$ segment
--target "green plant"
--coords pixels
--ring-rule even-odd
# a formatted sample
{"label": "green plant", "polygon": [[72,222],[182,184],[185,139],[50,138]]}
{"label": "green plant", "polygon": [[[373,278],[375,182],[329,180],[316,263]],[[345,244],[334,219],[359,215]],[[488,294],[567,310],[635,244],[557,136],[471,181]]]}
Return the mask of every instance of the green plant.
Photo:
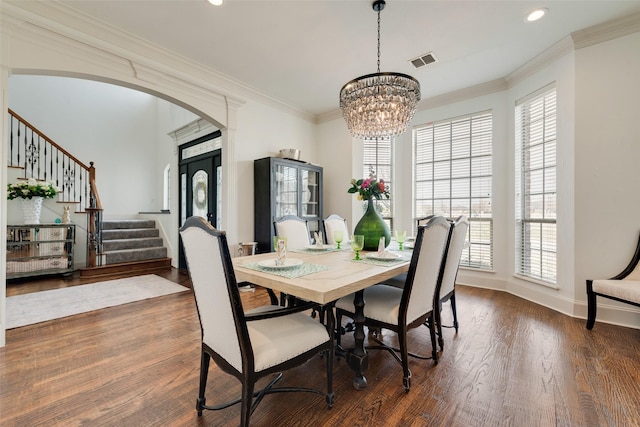
{"label": "green plant", "polygon": [[12,200],[17,198],[30,199],[34,197],[53,198],[61,191],[51,182],[41,182],[31,178],[7,185],[7,199]]}

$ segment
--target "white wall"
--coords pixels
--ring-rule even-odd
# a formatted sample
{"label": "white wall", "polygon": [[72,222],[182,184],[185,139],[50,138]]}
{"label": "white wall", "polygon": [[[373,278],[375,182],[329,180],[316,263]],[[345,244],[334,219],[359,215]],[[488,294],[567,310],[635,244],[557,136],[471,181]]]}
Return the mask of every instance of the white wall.
{"label": "white wall", "polygon": [[[576,55],[576,125],[575,212],[576,242],[575,246],[576,298],[581,304],[586,300],[585,279],[612,277],[622,271],[633,255],[640,230],[640,102],[640,32],[577,50]],[[610,300],[600,299],[597,320],[607,320],[636,327],[640,327],[640,315],[636,310],[630,311],[628,305],[618,304]],[[623,307],[617,312],[607,307]],[[582,305],[577,308],[584,314],[586,309]]]}
{"label": "white wall", "polygon": [[156,132],[159,122],[156,112],[156,103],[167,103],[149,94],[101,82],[63,77],[14,75],[9,78],[9,107],[51,138],[86,165],[93,161],[96,169],[96,179],[101,200],[105,209],[105,219],[123,217],[141,211],[160,210],[162,201],[157,196],[163,183],[157,179],[158,173],[157,157],[159,151],[166,150],[171,154],[171,147],[158,140]]}

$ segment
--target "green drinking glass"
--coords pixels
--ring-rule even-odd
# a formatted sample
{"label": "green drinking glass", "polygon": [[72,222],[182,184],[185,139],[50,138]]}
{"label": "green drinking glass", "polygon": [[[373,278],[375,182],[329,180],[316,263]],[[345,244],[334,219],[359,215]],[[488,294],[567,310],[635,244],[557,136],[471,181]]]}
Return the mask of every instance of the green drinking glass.
{"label": "green drinking glass", "polygon": [[353,235],[351,239],[351,246],[355,253],[355,257],[354,260],[361,260],[360,256],[360,252],[363,248],[364,244],[364,235]]}

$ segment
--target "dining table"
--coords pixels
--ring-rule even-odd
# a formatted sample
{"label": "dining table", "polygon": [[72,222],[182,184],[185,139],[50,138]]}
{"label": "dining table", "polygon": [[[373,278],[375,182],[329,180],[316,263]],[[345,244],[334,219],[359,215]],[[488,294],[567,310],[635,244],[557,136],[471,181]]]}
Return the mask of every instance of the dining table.
{"label": "dining table", "polygon": [[368,384],[364,375],[368,367],[368,358],[364,343],[364,304],[364,289],[408,271],[411,255],[411,251],[387,251],[384,255],[373,252],[361,252],[360,256],[361,260],[354,260],[354,252],[350,250],[337,250],[334,246],[325,245],[321,246],[311,246],[294,251],[287,251],[287,265],[279,266],[275,264],[276,253],[267,253],[233,258],[234,271],[238,282],[244,281],[324,306],[332,310],[336,300],[354,293],[354,347],[344,351],[344,355],[348,363],[355,373],[352,386],[359,390],[364,389]]}

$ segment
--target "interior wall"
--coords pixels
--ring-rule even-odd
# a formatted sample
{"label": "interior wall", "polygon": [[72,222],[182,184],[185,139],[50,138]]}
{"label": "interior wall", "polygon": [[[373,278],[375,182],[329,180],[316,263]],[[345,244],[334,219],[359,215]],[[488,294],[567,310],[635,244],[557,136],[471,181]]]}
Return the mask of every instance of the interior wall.
{"label": "interior wall", "polygon": [[[579,310],[586,314],[585,303],[586,299],[585,280],[611,277],[621,272],[631,259],[637,243],[640,230],[640,197],[638,172],[640,159],[640,127],[638,123],[640,116],[640,79],[640,33],[634,33],[620,38],[580,49],[576,51],[576,164],[575,211],[576,243],[575,247],[576,299],[580,301]],[[640,313],[636,310],[629,310],[630,306],[599,298],[597,319],[636,327],[640,327]],[[623,310],[613,310],[614,306]]]}
{"label": "interior wall", "polygon": [[[105,209],[104,219],[128,217],[141,211],[157,211],[162,207],[162,199],[157,197],[162,188],[161,173],[157,160],[162,151],[172,155],[171,139],[165,135],[162,141],[158,139],[156,130],[162,122],[157,114],[157,104],[166,104],[167,102],[145,93],[114,85],[83,79],[47,76],[13,75],[9,80],[9,106],[16,112],[85,164],[94,163],[100,198]],[[12,219],[10,210],[7,218]]]}

